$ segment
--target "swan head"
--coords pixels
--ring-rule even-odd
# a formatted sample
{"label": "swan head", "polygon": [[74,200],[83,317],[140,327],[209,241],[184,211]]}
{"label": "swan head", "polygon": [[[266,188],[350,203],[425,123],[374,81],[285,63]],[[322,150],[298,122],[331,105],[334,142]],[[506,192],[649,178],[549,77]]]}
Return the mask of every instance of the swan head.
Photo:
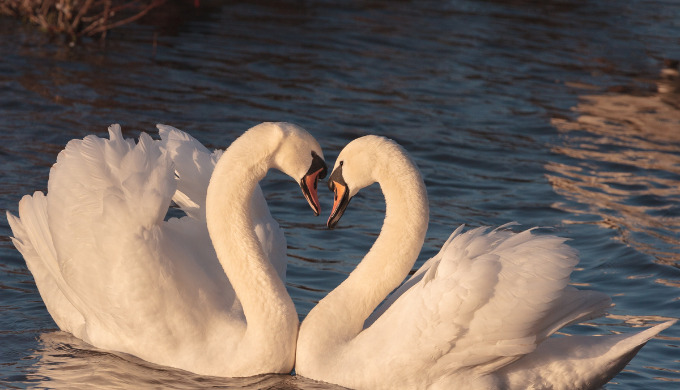
{"label": "swan head", "polygon": [[378,181],[382,171],[389,170],[393,155],[406,156],[405,152],[395,141],[379,136],[369,135],[355,139],[351,142],[340,152],[328,182],[329,189],[335,193],[333,208],[327,223],[328,228],[334,228],[344,213],[351,199],[362,189]]}
{"label": "swan head", "polygon": [[326,177],[327,169],[321,148],[313,136],[299,126],[284,122],[277,123],[265,123],[258,126],[274,126],[280,133],[281,137],[273,157],[273,167],[290,176],[298,182],[305,197],[317,217],[320,213],[320,205],[317,192],[318,180]]}

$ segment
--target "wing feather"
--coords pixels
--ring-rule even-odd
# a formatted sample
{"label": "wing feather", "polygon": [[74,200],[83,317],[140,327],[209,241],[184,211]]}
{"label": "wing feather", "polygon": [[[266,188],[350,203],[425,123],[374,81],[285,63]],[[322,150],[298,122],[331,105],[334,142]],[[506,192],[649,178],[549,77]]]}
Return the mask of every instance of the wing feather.
{"label": "wing feather", "polygon": [[[354,344],[366,343],[365,353],[378,361],[374,369],[387,369],[394,374],[394,366],[408,367],[416,362],[433,377],[449,376],[460,370],[474,369],[480,376],[506,365],[535,350],[538,344],[562,326],[599,314],[610,304],[605,294],[577,290],[568,286],[570,274],[578,261],[576,251],[564,244],[565,239],[548,235],[534,235],[531,230],[514,233],[504,229],[477,228],[464,233],[461,226],[451,235],[438,254],[428,261],[378,309],[366,324],[366,329],[355,339]],[[415,366],[404,371],[418,370]],[[385,356],[391,356],[387,362]]]}
{"label": "wing feather", "polygon": [[193,218],[205,221],[205,201],[209,182],[215,165],[224,151],[218,150],[211,152],[197,140],[188,134],[171,126],[158,124],[157,128],[161,137],[161,147],[166,150],[175,165],[175,173],[178,177],[177,191],[173,196],[173,201],[180,206],[185,213]]}
{"label": "wing feather", "polygon": [[[23,197],[19,204],[19,218],[7,212],[7,218],[13,233],[12,242],[25,259],[26,263],[36,282],[36,285],[48,311],[59,328],[77,335],[81,334],[84,323],[84,318],[67,297],[63,290],[68,292],[68,288],[60,274],[52,241],[47,225],[46,201],[43,192],[36,192],[33,196],[27,195]],[[75,298],[71,294],[71,299]]]}
{"label": "wing feather", "polygon": [[112,308],[110,315],[115,316],[115,308],[126,306],[119,298],[127,295],[127,289],[135,290],[134,284],[152,283],[150,269],[158,267],[159,230],[175,189],[175,182],[171,160],[147,134],[142,133],[138,143],[123,138],[119,125],[112,125],[109,129],[110,139],[88,136],[81,140],[71,140],[60,154],[50,172],[46,202],[47,218],[54,245],[60,275],[82,303],[75,306],[87,317],[86,311],[100,313]]}
{"label": "wing feather", "polygon": [[[111,125],[108,139],[91,136],[69,142],[50,171],[47,197],[40,193],[24,197],[19,205],[19,218],[7,215],[15,235],[14,242],[25,258],[48,308],[60,328],[98,346],[123,351],[145,350],[139,342],[153,344],[154,340],[183,339],[178,335],[210,325],[213,313],[225,313],[221,320],[230,331],[238,331],[246,325],[239,302],[216,257],[205,223],[205,194],[214,165],[221,152],[210,153],[197,141],[176,129],[172,132],[176,148],[171,150],[168,141],[155,141],[143,132],[137,142],[123,137],[120,126]],[[256,232],[283,279],[285,275],[286,246],[282,231],[271,217],[259,188],[252,199],[257,218]],[[181,193],[199,209],[188,209],[186,217],[164,221],[172,198]],[[172,151],[179,165],[173,161]]]}

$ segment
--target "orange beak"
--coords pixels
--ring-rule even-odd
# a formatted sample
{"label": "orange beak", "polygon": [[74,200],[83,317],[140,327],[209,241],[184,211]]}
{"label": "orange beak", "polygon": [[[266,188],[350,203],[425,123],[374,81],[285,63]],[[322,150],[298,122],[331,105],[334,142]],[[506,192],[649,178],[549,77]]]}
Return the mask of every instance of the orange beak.
{"label": "orange beak", "polygon": [[301,181],[300,185],[302,189],[303,194],[307,200],[310,206],[313,210],[316,216],[320,215],[320,203],[318,199],[317,186],[318,188],[318,181],[322,173],[324,174],[321,178],[325,175],[326,168],[321,168],[317,170],[304,176]]}
{"label": "orange beak", "polygon": [[334,202],[332,211],[327,222],[327,228],[333,229],[339,221],[343,214],[350,200],[349,195],[349,191],[347,185],[343,183],[336,181],[332,180],[329,182],[329,186],[334,192]]}
{"label": "orange beak", "polygon": [[303,193],[309,204],[313,210],[316,216],[320,215],[320,204],[318,198],[317,190],[318,180],[325,178],[327,171],[327,167],[322,158],[317,155],[313,150],[311,153],[312,158],[312,162],[308,171],[302,178],[299,183]]}

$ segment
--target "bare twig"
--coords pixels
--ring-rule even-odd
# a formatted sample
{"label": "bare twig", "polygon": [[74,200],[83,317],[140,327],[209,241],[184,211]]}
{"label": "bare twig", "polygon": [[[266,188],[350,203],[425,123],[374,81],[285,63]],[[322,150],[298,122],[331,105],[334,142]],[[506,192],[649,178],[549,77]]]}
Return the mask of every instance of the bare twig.
{"label": "bare twig", "polygon": [[87,13],[91,6],[93,2],[93,0],[87,0],[84,4],[79,10],[76,16],[73,20],[71,24],[71,30],[75,30],[78,26],[82,17]]}
{"label": "bare twig", "polygon": [[[136,14],[132,16],[122,20],[112,23],[103,25],[96,28],[91,31],[87,32],[87,35],[95,35],[95,34],[133,22],[137,20],[145,15],[154,8],[158,7],[168,0],[154,0],[154,1]],[[85,34],[85,32],[82,33]]]}
{"label": "bare twig", "polygon": [[168,0],[0,0],[0,14],[8,15],[21,18],[39,26],[50,33],[66,34],[74,40],[78,37],[85,36],[91,36],[99,34],[104,38],[108,30],[136,21],[155,8],[163,4]]}

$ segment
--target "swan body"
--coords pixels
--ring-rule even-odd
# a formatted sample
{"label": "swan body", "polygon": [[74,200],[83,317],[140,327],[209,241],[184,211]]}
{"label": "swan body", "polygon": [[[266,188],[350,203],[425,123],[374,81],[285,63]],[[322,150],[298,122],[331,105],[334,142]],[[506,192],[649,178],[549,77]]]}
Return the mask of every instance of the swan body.
{"label": "swan body", "polygon": [[[298,320],[296,310],[284,287],[286,242],[282,232],[270,214],[258,183],[270,168],[278,168],[298,181],[314,210],[318,215],[317,189],[308,187],[325,174],[322,151],[314,138],[301,128],[287,123],[262,123],[243,134],[225,151],[210,152],[191,136],[169,126],[158,125],[162,139],[158,142],[142,132],[138,142],[123,138],[119,125],[109,127],[109,140],[91,136],[69,142],[50,171],[47,196],[40,192],[25,196],[19,203],[19,217],[7,214],[14,235],[13,242],[24,257],[47,308],[59,327],[97,347],[128,353],[151,362],[203,374],[226,376],[248,376],[264,373],[289,373],[294,365]],[[187,216],[164,220],[172,198]]]}
{"label": "swan body", "polygon": [[453,233],[441,250],[383,302],[408,274],[423,244],[429,213],[426,190],[419,171],[404,150],[393,141],[381,137],[367,136],[353,141],[340,153],[328,183],[335,192],[335,203],[327,225],[335,226],[350,200],[361,188],[378,181],[385,196],[386,214],[381,233],[368,253],[348,278],[314,307],[302,323],[298,338],[296,371],[299,375],[356,389],[527,389],[595,389],[613,378],[649,339],[673,323],[667,322],[633,335],[548,338],[557,330],[567,325],[602,315],[611,303],[606,295],[592,291],[580,291],[568,285],[570,274],[578,261],[576,253],[559,237],[534,234],[529,230],[514,234],[503,227],[493,230],[479,228],[464,232],[462,225]]}

